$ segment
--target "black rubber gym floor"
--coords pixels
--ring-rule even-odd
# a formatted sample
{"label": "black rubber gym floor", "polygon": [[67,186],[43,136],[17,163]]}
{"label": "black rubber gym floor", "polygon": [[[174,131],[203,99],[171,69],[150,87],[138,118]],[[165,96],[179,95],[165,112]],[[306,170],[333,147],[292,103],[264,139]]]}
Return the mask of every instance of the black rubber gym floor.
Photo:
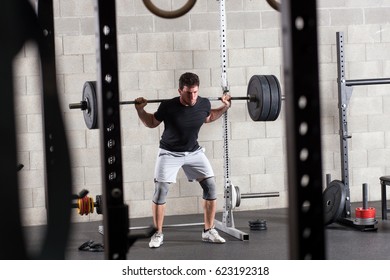
{"label": "black rubber gym floor", "polygon": [[[172,227],[164,228],[164,243],[160,248],[152,249],[148,247],[149,238],[136,241],[127,254],[127,259],[142,260],[153,260],[157,259],[170,260],[205,260],[287,260],[289,256],[288,229],[288,209],[268,209],[270,210],[246,211],[238,211],[234,212],[235,227],[249,234],[249,241],[240,241],[222,232],[219,233],[228,241],[224,244],[209,244],[201,241],[201,226]],[[327,259],[336,260],[390,260],[390,220],[383,221],[380,216],[380,202],[370,202],[368,206],[376,208],[378,227],[377,231],[364,232],[337,224],[330,225],[325,229],[326,243],[326,253]],[[100,260],[105,258],[103,252],[80,251],[78,247],[87,241],[91,240],[97,243],[103,243],[103,236],[97,231],[102,222],[89,222],[72,224],[72,232],[69,240],[66,259],[75,260]],[[39,248],[44,229],[43,225],[34,227],[25,227],[25,232],[30,253]],[[164,224],[201,223],[203,215],[166,216]],[[249,221],[260,219],[266,220],[267,230],[255,231],[249,229]],[[139,218],[130,220],[130,227],[147,226],[151,224],[152,218]],[[221,220],[221,213],[217,213],[216,219]]]}

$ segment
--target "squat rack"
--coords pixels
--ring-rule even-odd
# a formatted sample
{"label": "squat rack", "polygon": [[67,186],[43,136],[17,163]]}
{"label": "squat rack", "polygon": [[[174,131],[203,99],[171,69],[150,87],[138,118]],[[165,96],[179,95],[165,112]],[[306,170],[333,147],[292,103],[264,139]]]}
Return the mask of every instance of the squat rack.
{"label": "squat rack", "polygon": [[[229,145],[229,135],[228,112],[226,111],[222,117],[223,139],[224,185],[224,204],[222,216],[222,221],[215,220],[215,224],[216,228],[241,240],[249,240],[249,234],[235,228],[233,213],[232,194],[233,196],[234,187],[231,182],[230,177],[230,168]],[[228,92],[229,90],[227,75],[227,43],[226,24],[225,0],[219,0],[220,4],[219,6],[220,20],[220,47],[221,69],[221,86],[224,94]]]}
{"label": "squat rack", "polygon": [[[376,219],[373,223],[364,225],[358,224],[351,218],[351,205],[350,196],[349,173],[348,141],[352,137],[348,132],[347,110],[354,86],[390,84],[390,78],[357,79],[353,79],[349,80],[345,79],[345,65],[344,34],[343,32],[336,32],[337,54],[337,63],[338,77],[337,79],[338,87],[339,128],[341,170],[342,182],[345,192],[345,200],[343,210],[341,215],[337,220],[337,222],[343,225],[353,227],[364,231],[377,229],[377,222]],[[331,179],[329,174],[327,174],[327,185],[329,186]]]}

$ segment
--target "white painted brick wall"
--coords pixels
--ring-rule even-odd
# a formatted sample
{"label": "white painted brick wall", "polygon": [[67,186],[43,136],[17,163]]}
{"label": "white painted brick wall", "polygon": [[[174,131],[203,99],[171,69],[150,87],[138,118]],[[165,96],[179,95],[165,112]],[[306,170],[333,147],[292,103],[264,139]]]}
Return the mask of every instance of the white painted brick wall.
{"label": "white painted brick wall", "polygon": [[[199,1],[190,13],[178,19],[168,20],[153,16],[139,0],[117,0],[118,57],[121,99],[132,100],[139,96],[150,98],[168,98],[177,96],[178,78],[185,71],[197,72],[201,80],[201,96],[219,96],[221,92],[220,81],[220,50],[218,1]],[[389,1],[355,0],[319,0],[318,5],[318,28],[321,111],[324,181],[327,172],[335,179],[340,178],[340,159],[336,54],[336,31],[345,33],[346,79],[374,78],[390,76],[390,27],[388,20],[390,5]],[[88,80],[96,80],[95,25],[93,1],[55,0],[54,5],[56,35],[55,42],[58,87],[71,155],[74,193],[87,188],[93,197],[102,193],[99,130],[86,130],[81,112],[68,110],[68,104],[80,101],[83,84]],[[286,159],[285,119],[284,104],[278,121],[265,123],[253,123],[248,116],[245,101],[234,101],[229,113],[232,182],[244,192],[280,191],[280,198],[245,200],[236,211],[268,208],[287,207],[288,201]],[[283,95],[288,96],[283,84],[281,19],[279,14],[263,0],[227,0],[227,18],[228,76],[231,96],[245,96],[247,83],[253,74],[274,74],[279,78]],[[44,160],[42,136],[42,118],[40,65],[35,45],[28,43],[15,58],[15,90],[16,122],[18,126],[18,161],[26,166],[19,173],[23,219],[25,225],[46,224],[46,212],[44,202]],[[361,201],[361,183],[369,183],[369,200],[380,200],[379,177],[390,173],[390,99],[388,86],[355,87],[348,108],[349,150],[351,201]],[[158,144],[163,128],[149,129],[140,123],[133,106],[123,106],[121,110],[122,152],[124,191],[131,218],[151,216],[151,199],[154,190],[153,175]],[[201,189],[197,183],[189,183],[181,170],[168,196],[167,215],[202,213]],[[223,210],[223,161],[222,122],[218,121],[204,126],[198,137],[215,171],[218,188],[218,212]],[[179,8],[183,1],[154,0],[157,6],[167,9]],[[100,220],[102,216],[95,214],[85,218],[73,213],[72,220],[79,222]],[[154,112],[158,105],[149,104],[147,110]]]}

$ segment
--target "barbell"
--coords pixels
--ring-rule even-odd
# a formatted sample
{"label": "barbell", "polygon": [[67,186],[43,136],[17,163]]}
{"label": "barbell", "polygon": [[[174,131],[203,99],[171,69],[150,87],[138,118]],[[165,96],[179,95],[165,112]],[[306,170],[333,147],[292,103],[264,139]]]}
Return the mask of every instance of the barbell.
{"label": "barbell", "polygon": [[[231,97],[231,100],[246,100],[249,115],[253,121],[273,121],[277,119],[280,113],[282,96],[281,95],[280,84],[275,75],[253,75],[250,80],[247,87],[247,96],[237,97]],[[69,104],[69,109],[81,109],[83,112],[84,119],[86,126],[90,129],[94,129],[98,128],[98,111],[97,100],[96,81],[88,81],[84,83],[82,94],[82,100],[78,103],[73,103]],[[169,99],[152,99],[147,101],[147,103],[161,103]],[[136,101],[120,101],[119,104],[124,105],[136,104]],[[221,97],[207,97],[211,101],[216,101],[221,100]]]}
{"label": "barbell", "polygon": [[[94,213],[95,209],[97,214],[103,214],[103,200],[102,195],[96,195],[96,199],[94,202],[93,198],[88,196],[89,191],[84,189],[77,195],[74,195],[74,199],[76,199],[76,203],[72,203],[72,208],[78,209],[78,214],[82,216],[83,215],[88,215]],[[232,185],[231,192],[231,205],[232,209],[241,206],[241,199],[263,198],[272,197],[278,197],[280,196],[279,192],[252,193],[241,193],[239,187]]]}

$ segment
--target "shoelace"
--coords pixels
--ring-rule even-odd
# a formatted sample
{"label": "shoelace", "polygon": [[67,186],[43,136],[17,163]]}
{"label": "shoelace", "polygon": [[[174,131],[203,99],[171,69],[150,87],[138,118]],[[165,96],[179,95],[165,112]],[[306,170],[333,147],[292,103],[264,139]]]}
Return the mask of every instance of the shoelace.
{"label": "shoelace", "polygon": [[163,235],[159,233],[156,233],[153,238],[154,241],[157,241],[160,237],[161,239]]}

